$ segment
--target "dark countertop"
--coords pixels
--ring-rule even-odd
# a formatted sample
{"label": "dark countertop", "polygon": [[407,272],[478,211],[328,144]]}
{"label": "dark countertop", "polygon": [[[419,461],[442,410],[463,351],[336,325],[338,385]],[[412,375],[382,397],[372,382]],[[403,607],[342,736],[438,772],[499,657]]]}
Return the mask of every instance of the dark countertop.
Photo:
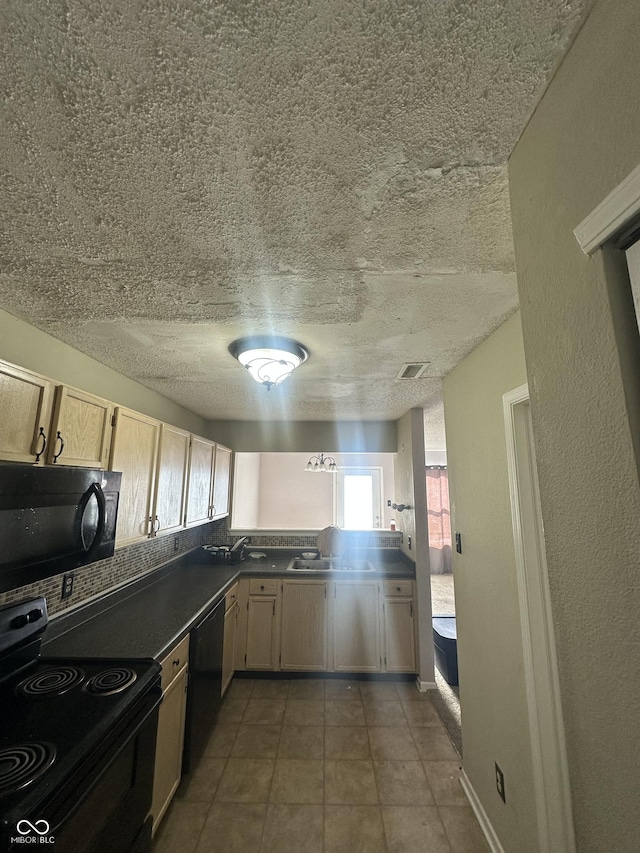
{"label": "dark countertop", "polygon": [[[259,560],[248,559],[236,565],[214,564],[198,549],[143,578],[59,617],[51,620],[44,636],[42,655],[66,657],[162,658],[223,596],[234,581],[242,577],[301,577],[285,570],[291,558],[279,552]],[[366,555],[377,571],[355,576],[370,578],[393,577],[415,577],[415,571],[397,552],[387,553],[369,551]],[[304,572],[303,577],[328,577],[326,572]]]}

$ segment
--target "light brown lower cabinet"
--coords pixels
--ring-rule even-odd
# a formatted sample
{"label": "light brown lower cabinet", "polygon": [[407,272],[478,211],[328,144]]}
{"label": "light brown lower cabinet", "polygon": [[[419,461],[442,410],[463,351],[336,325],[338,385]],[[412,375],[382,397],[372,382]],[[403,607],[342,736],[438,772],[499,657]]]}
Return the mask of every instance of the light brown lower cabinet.
{"label": "light brown lower cabinet", "polygon": [[255,577],[240,580],[238,595],[239,606],[235,642],[235,669],[272,671],[383,672],[414,673],[416,658],[413,581],[409,579],[389,580],[370,579],[264,578]]}
{"label": "light brown lower cabinet", "polygon": [[383,611],[384,633],[384,664],[386,672],[408,673],[415,672],[415,632],[413,594],[412,582],[405,580],[399,581],[385,581],[384,588]]}
{"label": "light brown lower cabinet", "polygon": [[234,661],[236,629],[239,606],[238,605],[238,585],[237,582],[225,596],[225,609],[223,643],[222,680],[221,693],[223,696],[233,677],[235,667]]}
{"label": "light brown lower cabinet", "polygon": [[153,830],[154,835],[181,780],[184,738],[188,672],[189,636],[186,636],[162,661],[162,682],[163,696],[159,711],[155,761],[153,793],[151,811],[153,818]]}
{"label": "light brown lower cabinet", "polygon": [[333,670],[341,672],[380,672],[382,665],[380,646],[379,582],[375,580],[338,580],[333,583],[333,641],[334,661]]}
{"label": "light brown lower cabinet", "polygon": [[279,612],[279,583],[277,579],[249,579],[248,584],[248,591],[246,629],[246,640],[244,665],[246,669],[267,670],[273,670],[277,668],[277,616]]}
{"label": "light brown lower cabinet", "polygon": [[284,580],[281,585],[282,603],[282,610],[280,638],[281,642],[279,660],[281,670],[306,671],[325,671],[327,667],[327,584],[324,580],[308,579],[304,580]]}

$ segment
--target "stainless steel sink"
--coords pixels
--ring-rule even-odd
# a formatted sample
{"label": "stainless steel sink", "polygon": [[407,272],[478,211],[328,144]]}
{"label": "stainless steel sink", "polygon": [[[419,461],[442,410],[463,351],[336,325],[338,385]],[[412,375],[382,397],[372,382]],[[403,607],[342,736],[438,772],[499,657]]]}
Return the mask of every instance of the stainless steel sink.
{"label": "stainless steel sink", "polygon": [[299,558],[293,558],[287,567],[287,571],[302,572],[322,572],[326,571],[337,572],[357,572],[374,571],[372,564],[365,560],[333,557],[331,558],[305,559]]}

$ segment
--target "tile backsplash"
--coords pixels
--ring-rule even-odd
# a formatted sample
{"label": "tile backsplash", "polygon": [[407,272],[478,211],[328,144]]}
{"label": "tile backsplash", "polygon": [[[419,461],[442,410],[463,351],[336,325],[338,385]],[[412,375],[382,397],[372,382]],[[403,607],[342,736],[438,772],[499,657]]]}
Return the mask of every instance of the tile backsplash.
{"label": "tile backsplash", "polygon": [[63,574],[57,575],[0,594],[0,605],[35,596],[46,596],[49,615],[54,615],[141,575],[147,574],[170,560],[204,544],[227,544],[228,534],[226,518],[168,535],[146,540],[117,550],[113,557],[74,570],[74,583],[72,595],[62,601],[61,596]]}
{"label": "tile backsplash", "polygon": [[[62,601],[61,596],[63,574],[57,575],[0,594],[0,605],[31,597],[46,596],[49,615],[53,616],[131,580],[157,569],[172,559],[204,544],[230,545],[240,536],[229,533],[228,518],[213,522],[176,533],[147,540],[117,550],[113,557],[74,570],[74,583],[72,595]],[[386,531],[343,531],[343,537],[350,548],[400,548],[402,533]],[[266,534],[252,533],[248,536],[253,547],[270,547],[293,548],[316,547],[318,534]]]}
{"label": "tile backsplash", "polygon": [[[251,546],[255,548],[264,547],[296,548],[307,547],[316,547],[318,533],[297,533],[284,531],[276,533],[272,531],[261,533],[257,531],[243,531],[242,535],[247,535],[250,541]],[[349,531],[341,530],[341,537],[346,546],[352,548],[400,548],[403,535],[401,531],[376,530],[366,531]],[[223,519],[213,534],[209,544],[230,545],[239,538],[241,534],[237,533],[231,534],[228,527],[228,519]]]}

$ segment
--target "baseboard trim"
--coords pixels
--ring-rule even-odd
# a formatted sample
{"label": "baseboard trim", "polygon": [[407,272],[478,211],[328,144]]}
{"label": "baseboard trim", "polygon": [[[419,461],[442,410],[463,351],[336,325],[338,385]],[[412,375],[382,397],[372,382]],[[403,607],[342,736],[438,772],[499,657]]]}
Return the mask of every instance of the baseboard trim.
{"label": "baseboard trim", "polygon": [[464,770],[459,780],[461,785],[490,848],[493,853],[504,853],[504,850],[483,807]]}
{"label": "baseboard trim", "polygon": [[421,681],[419,677],[416,677],[416,685],[419,692],[426,692],[429,690],[437,690],[437,685],[435,681],[431,682],[425,681]]}

